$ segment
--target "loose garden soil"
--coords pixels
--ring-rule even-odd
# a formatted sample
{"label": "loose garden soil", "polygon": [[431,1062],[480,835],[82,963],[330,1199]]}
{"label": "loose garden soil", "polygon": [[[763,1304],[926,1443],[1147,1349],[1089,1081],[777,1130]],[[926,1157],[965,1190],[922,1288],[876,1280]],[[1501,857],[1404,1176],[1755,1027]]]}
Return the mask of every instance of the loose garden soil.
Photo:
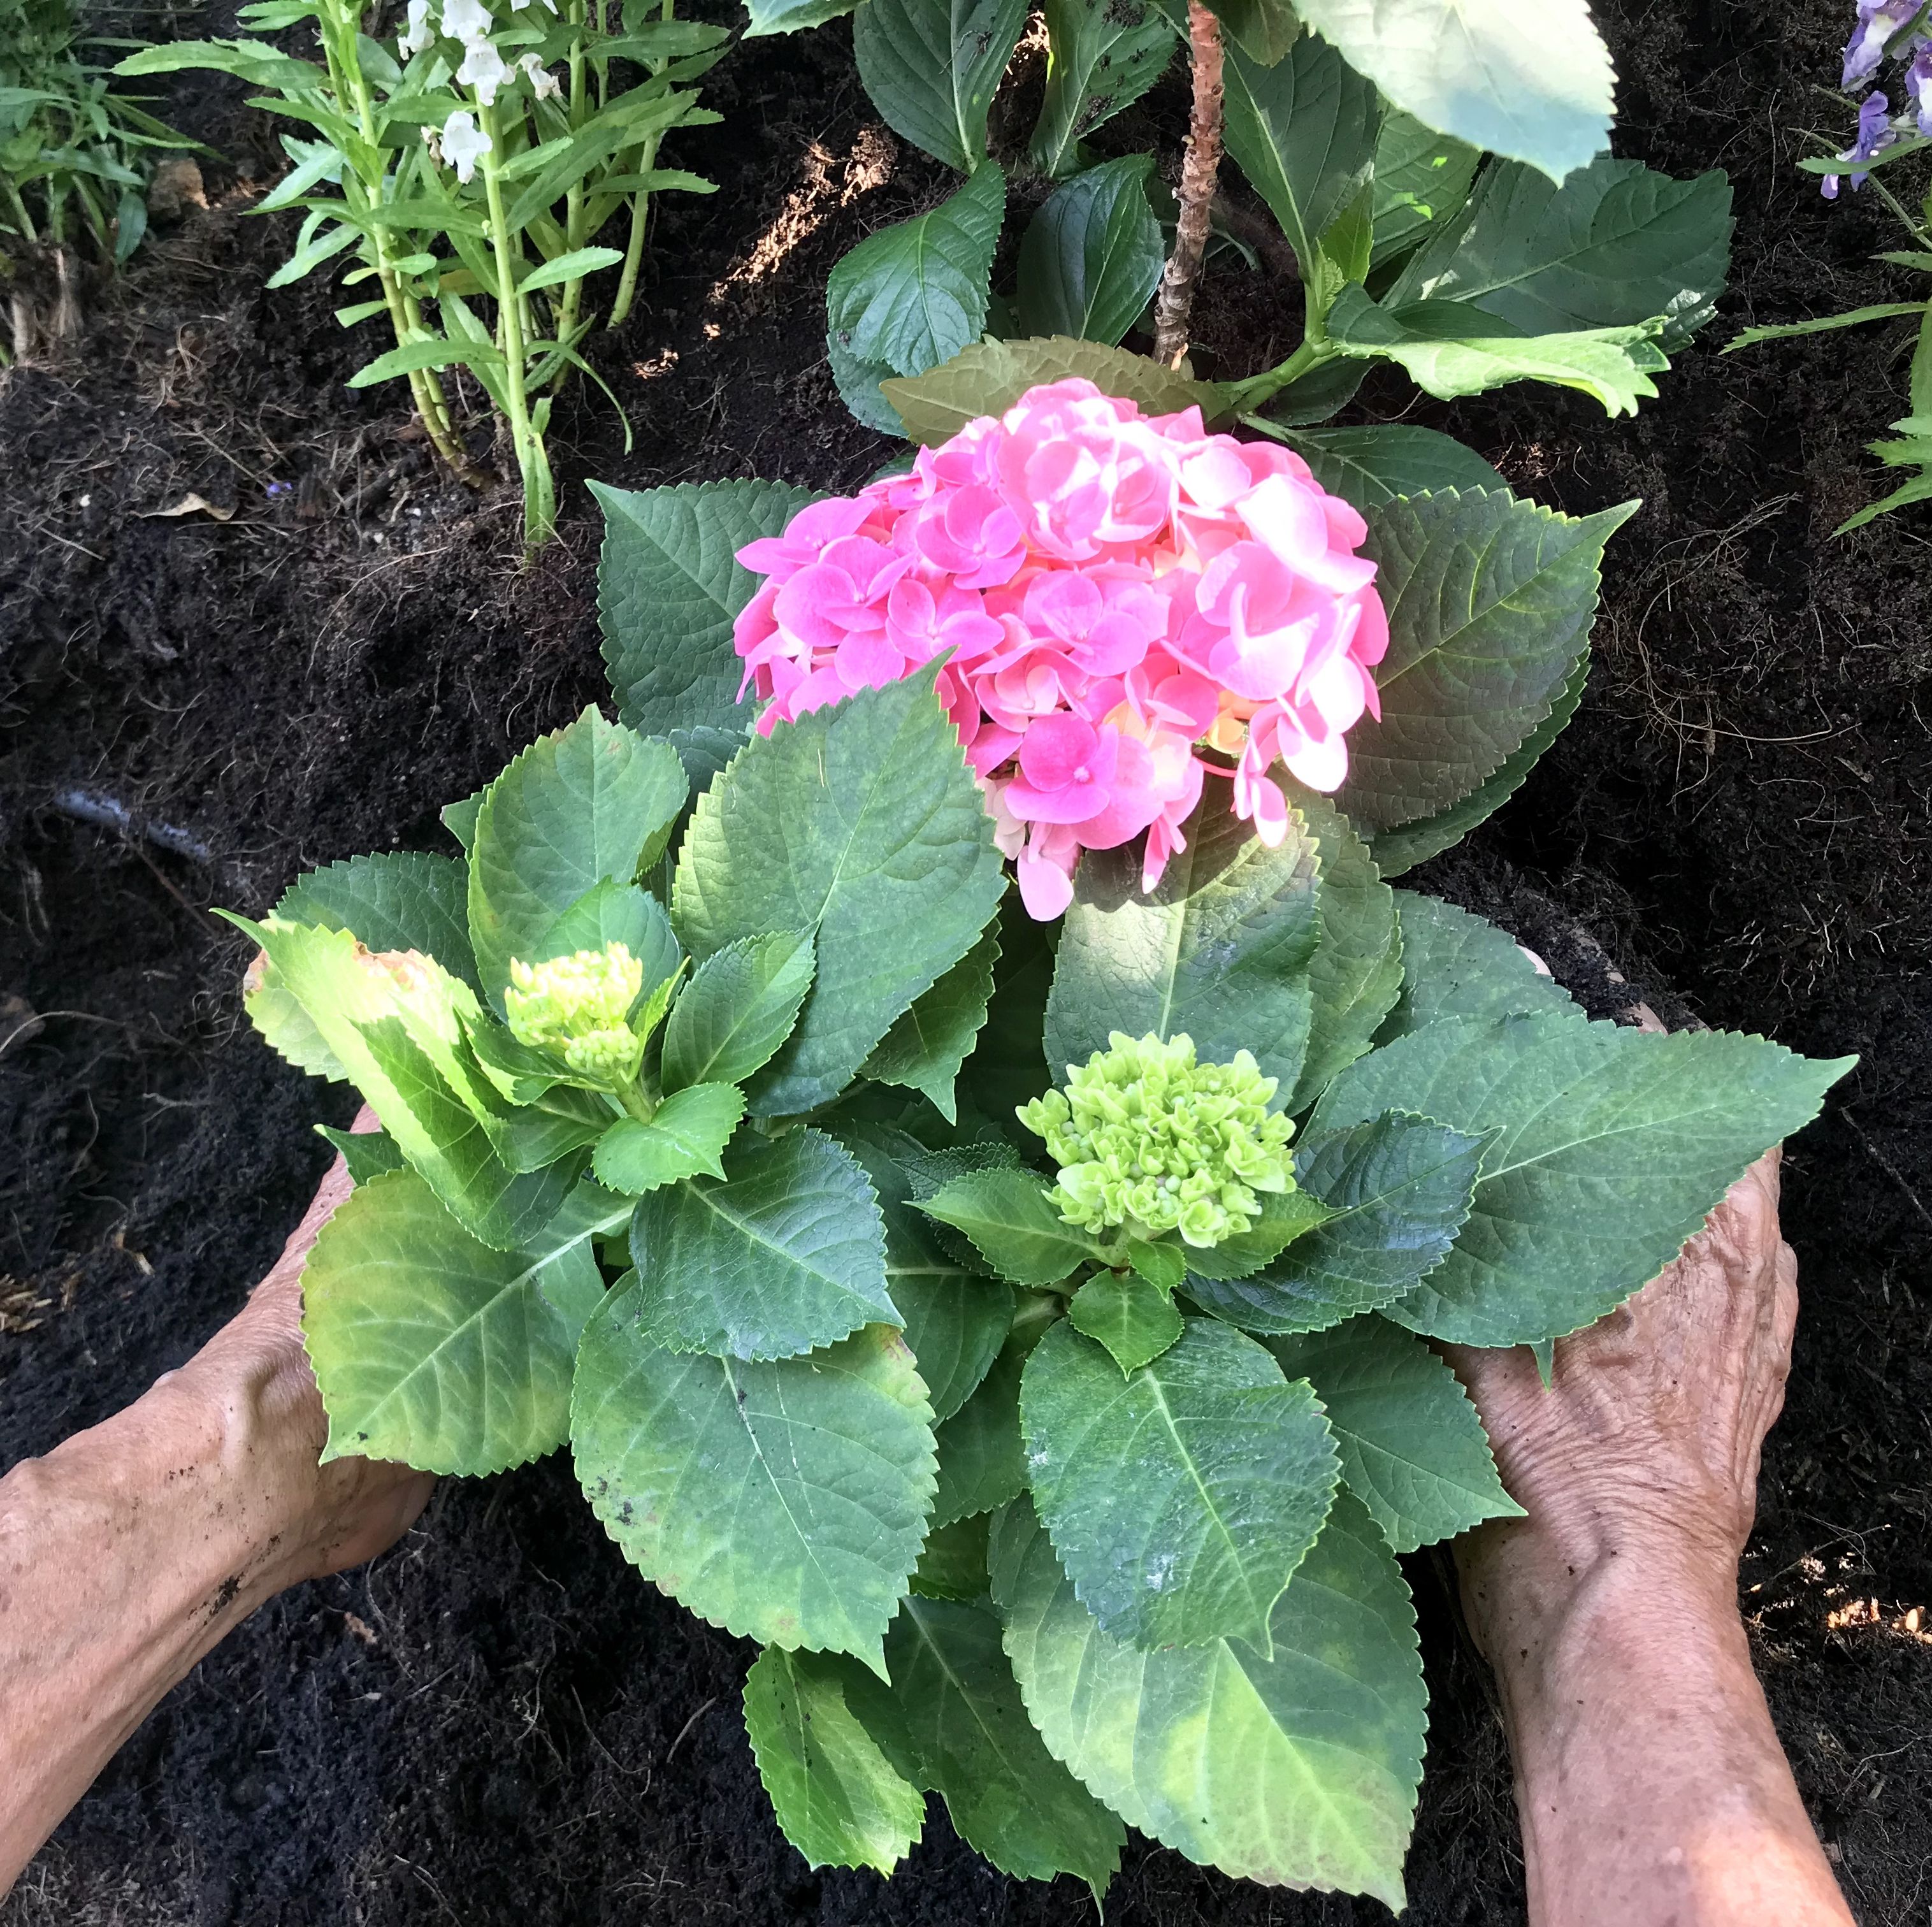
{"label": "loose garden soil", "polygon": [[[434,472],[392,387],[342,386],[378,344],[336,329],[323,281],[265,292],[289,224],[244,215],[281,163],[268,126],[227,83],[182,76],[167,109],[224,158],[95,311],[71,358],[0,375],[0,1465],[109,1415],[204,1340],[273,1258],[326,1162],[311,1121],[346,1122],[354,1100],[280,1066],[241,1017],[242,943],[207,906],[262,911],[301,869],[368,848],[444,847],[435,812],[603,692],[594,611],[598,519],[581,486],[759,475],[849,488],[890,452],[838,403],[822,353],[824,275],[860,235],[939,199],[944,173],[880,127],[857,83],[844,25],[736,50],[706,84],[724,125],[682,137],[672,163],[710,174],[720,193],[663,204],[649,299],[598,357],[635,437],[596,398],[564,410],[556,437],[566,513],[560,540],[520,571],[512,494],[480,504]],[[1785,320],[1918,292],[1866,256],[1894,242],[1868,200],[1826,207],[1791,162],[1843,115],[1810,86],[1834,71],[1847,7],[1703,3],[1608,11],[1622,82],[1618,150],[1679,175],[1727,167],[1740,219],[1726,312],[1636,419],[1609,423],[1585,398],[1528,386],[1450,409],[1372,385],[1358,411],[1452,427],[1524,491],[1576,513],[1641,495],[1645,511],[1612,545],[1590,693],[1569,731],[1503,816],[1418,878],[1550,946],[1566,977],[1603,1002],[1602,966],[1564,932],[1576,917],[1666,1010],[1864,1061],[1786,1162],[1786,1229],[1801,1256],[1805,1307],[1785,1417],[1770,1442],[1744,1582],[1757,1661],[1808,1804],[1862,1921],[1889,1927],[1932,1916],[1932,524],[1922,509],[1832,540],[1874,481],[1861,445],[1902,410],[1903,344],[1883,327],[1720,359],[1738,322]],[[4,1927],[163,1922],[198,1927],[543,1927],[618,1921],[922,1927],[1084,1918],[1079,1889],[1006,1882],[956,1842],[939,1807],[902,1877],[807,1871],[768,1817],[736,1711],[747,1649],[663,1600],[622,1563],[556,1459],[497,1480],[443,1484],[419,1529],[371,1568],[291,1592],[256,1616],[164,1703],[0,1907]],[[1409,1874],[1418,1927],[1520,1920],[1521,1869],[1504,1757],[1484,1673],[1459,1634],[1438,1562],[1413,1560],[1433,1706],[1430,1760]],[[1241,1887],[1138,1843],[1108,1905],[1120,1927],[1375,1921],[1379,1904]],[[1197,328],[1205,371],[1244,374],[1292,344],[1294,290],[1226,257],[1210,270]],[[1100,143],[1174,146],[1184,100],[1174,77]],[[230,6],[175,7],[182,34],[233,32]]]}

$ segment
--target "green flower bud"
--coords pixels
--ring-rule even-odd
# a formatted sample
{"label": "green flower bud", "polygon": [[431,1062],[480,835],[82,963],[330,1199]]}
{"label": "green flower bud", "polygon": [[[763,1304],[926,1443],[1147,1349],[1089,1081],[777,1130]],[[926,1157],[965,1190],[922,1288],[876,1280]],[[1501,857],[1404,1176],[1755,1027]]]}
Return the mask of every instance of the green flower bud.
{"label": "green flower bud", "polygon": [[1288,1117],[1267,1111],[1278,1080],[1262,1076],[1252,1054],[1240,1051],[1230,1064],[1198,1064],[1190,1037],[1131,1039],[1118,1031],[1084,1067],[1070,1067],[1066,1091],[1050,1091],[1018,1110],[1021,1122],[1044,1139],[1060,1172],[1053,1195],[1064,1220],[1096,1234],[1119,1227],[1144,1238],[1176,1230],[1185,1244],[1204,1249],[1252,1228],[1262,1208],[1257,1193],[1284,1193],[1294,1188],[1288,1144],[1294,1128]]}
{"label": "green flower bud", "polygon": [[638,1076],[646,1042],[629,1027],[626,1017],[643,988],[643,966],[622,943],[613,941],[600,950],[583,950],[532,965],[514,959],[509,966],[511,982],[505,992],[505,1013],[512,1034],[525,1046],[556,1052],[577,1074],[616,1085],[628,1084]]}

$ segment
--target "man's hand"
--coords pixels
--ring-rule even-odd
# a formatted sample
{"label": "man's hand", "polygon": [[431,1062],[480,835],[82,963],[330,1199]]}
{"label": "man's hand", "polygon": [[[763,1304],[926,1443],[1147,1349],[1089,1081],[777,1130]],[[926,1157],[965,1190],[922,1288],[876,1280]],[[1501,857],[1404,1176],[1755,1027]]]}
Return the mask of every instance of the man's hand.
{"label": "man's hand", "polygon": [[1736,1601],[1737,1564],[1753,1521],[1760,1445],[1780,1409],[1797,1311],[1796,1262],[1778,1227],[1779,1153],[1774,1149],[1741,1179],[1677,1260],[1618,1311],[1556,1345],[1552,1384],[1544,1387],[1531,1352],[1444,1348],[1484,1417],[1505,1483],[1528,1516],[1486,1523],[1456,1542],[1463,1601],[1473,1634],[1496,1670],[1514,1765],[1532,1927],[1850,1927],[1850,1920],[1806,1815],[1755,1677]]}
{"label": "man's hand", "polygon": [[163,1695],[236,1625],[283,1587],[364,1561],[392,1543],[422,1511],[434,1480],[406,1468],[352,1458],[318,1465],[328,1424],[300,1334],[300,1270],[322,1225],[350,1188],[339,1158],[276,1265],[241,1312],[179,1370],[166,1374],[133,1406],[0,1478],[0,1894]]}

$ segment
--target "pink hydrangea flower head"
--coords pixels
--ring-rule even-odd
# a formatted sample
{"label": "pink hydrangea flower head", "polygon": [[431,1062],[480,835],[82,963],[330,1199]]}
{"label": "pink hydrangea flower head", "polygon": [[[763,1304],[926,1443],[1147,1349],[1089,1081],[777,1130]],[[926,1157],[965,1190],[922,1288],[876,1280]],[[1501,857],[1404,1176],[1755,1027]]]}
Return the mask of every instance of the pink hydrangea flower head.
{"label": "pink hydrangea flower head", "polygon": [[1272,846],[1287,835],[1290,809],[1275,765],[1311,788],[1333,791],[1346,776],[1348,730],[1378,706],[1372,671],[1389,640],[1361,516],[1321,488],[1304,460],[1284,446],[1208,433],[1198,408],[1153,417],[1076,378],[1033,389],[1003,416],[976,419],[940,447],[920,451],[910,470],[800,511],[781,534],[746,545],[738,560],[767,578],[735,623],[746,692],[765,700],[760,731],[939,661],[936,684],[1033,916],[1050,920],[1068,906],[1082,851],[1118,848],[1144,834],[1143,887],[1155,888],[1211,773],[1232,779],[1233,810]]}

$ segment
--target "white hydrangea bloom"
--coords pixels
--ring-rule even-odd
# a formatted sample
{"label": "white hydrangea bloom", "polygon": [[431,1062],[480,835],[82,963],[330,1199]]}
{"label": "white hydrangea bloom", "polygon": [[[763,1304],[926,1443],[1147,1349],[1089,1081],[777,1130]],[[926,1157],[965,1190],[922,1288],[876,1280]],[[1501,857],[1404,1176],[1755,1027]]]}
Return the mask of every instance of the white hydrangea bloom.
{"label": "white hydrangea bloom", "polygon": [[458,84],[474,86],[480,101],[485,107],[494,105],[497,92],[510,78],[511,71],[493,45],[486,40],[474,40],[466,43],[464,58],[454,77]]}
{"label": "white hydrangea bloom", "polygon": [[455,167],[459,182],[467,184],[472,179],[477,161],[491,149],[491,142],[479,129],[472,115],[465,110],[451,113],[441,131],[440,140],[444,160]]}
{"label": "white hydrangea bloom", "polygon": [[406,59],[427,49],[435,37],[435,31],[430,21],[431,0],[409,0],[406,29],[399,39],[399,48]]}
{"label": "white hydrangea bloom", "polygon": [[487,38],[495,23],[488,8],[481,0],[442,0],[442,29],[447,37],[468,44]]}
{"label": "white hydrangea bloom", "polygon": [[560,82],[545,68],[535,52],[526,52],[516,64],[529,78],[535,97],[540,100],[559,97],[562,92]]}

